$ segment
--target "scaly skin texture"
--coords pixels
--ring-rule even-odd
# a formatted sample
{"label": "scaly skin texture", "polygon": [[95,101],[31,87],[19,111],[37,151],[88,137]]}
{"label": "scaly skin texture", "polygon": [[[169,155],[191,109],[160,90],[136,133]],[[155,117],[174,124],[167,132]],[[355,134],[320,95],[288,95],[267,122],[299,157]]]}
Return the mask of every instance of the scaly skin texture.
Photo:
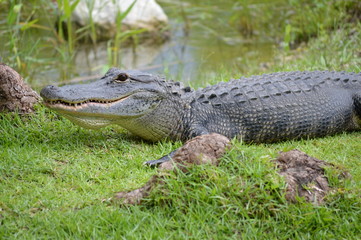
{"label": "scaly skin texture", "polygon": [[361,129],[361,74],[338,72],[319,71],[311,72],[288,72],[268,74],[224,82],[208,87],[194,91],[188,87],[184,88],[180,83],[168,82],[157,76],[136,71],[123,71],[112,67],[103,78],[93,83],[60,87],[48,86],[41,91],[45,104],[81,126],[95,128],[111,124],[117,124],[127,129],[136,135],[148,140],[155,141],[166,138],[174,140],[187,140],[200,135],[211,133],[219,133],[229,138],[238,137],[247,142],[271,142],[310,137],[320,137],[342,132]]}

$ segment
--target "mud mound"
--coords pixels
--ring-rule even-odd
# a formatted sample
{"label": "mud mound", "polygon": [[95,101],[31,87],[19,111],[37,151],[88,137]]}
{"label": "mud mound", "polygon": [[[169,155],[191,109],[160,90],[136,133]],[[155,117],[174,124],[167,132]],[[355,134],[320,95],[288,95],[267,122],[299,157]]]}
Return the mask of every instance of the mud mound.
{"label": "mud mound", "polygon": [[0,112],[7,111],[14,112],[12,111],[17,111],[20,113],[29,113],[34,111],[33,105],[38,102],[40,98],[38,94],[34,91],[25,83],[20,75],[14,70],[8,66],[4,64],[0,63]]}
{"label": "mud mound", "polygon": [[175,165],[184,172],[188,171],[188,168],[193,165],[210,164],[214,165],[218,165],[220,159],[226,151],[230,144],[230,140],[226,137],[222,135],[214,133],[198,136],[188,141],[180,148],[176,152],[171,161],[166,162],[160,165],[160,169],[172,170]]}
{"label": "mud mound", "polygon": [[117,192],[113,198],[108,200],[112,201],[121,199],[121,203],[124,204],[137,205],[141,203],[142,199],[146,198],[150,193],[154,186],[158,185],[162,185],[164,184],[163,179],[164,175],[155,175],[151,177],[151,178],[143,187],[127,192]]}
{"label": "mud mound", "polygon": [[[316,204],[322,203],[325,196],[329,191],[330,189],[327,177],[325,175],[324,167],[329,166],[334,167],[333,165],[324,161],[309,156],[303,152],[296,149],[286,152],[281,152],[276,160],[274,160],[279,170],[279,174],[283,176],[287,183],[286,194],[285,196],[288,201],[293,202],[297,202],[297,198],[302,197],[307,201]],[[344,172],[343,175],[347,175]]]}
{"label": "mud mound", "polygon": [[163,185],[164,183],[163,179],[167,176],[166,171],[170,171],[178,168],[187,173],[189,167],[193,165],[209,164],[216,165],[219,163],[219,159],[222,157],[230,143],[229,139],[222,135],[213,133],[211,134],[203,135],[194,138],[185,143],[185,145],[178,149],[172,159],[173,160],[161,164],[159,168],[160,172],[152,177],[143,187],[129,192],[120,192],[116,193],[113,200],[121,199],[122,204],[140,204],[142,199],[148,196],[155,185]]}

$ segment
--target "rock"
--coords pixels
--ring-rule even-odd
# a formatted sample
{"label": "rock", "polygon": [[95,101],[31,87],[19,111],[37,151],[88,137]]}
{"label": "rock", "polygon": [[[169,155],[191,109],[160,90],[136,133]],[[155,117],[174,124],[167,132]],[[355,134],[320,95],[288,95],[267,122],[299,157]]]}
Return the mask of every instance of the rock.
{"label": "rock", "polygon": [[[122,20],[122,26],[126,29],[141,29],[143,28],[150,32],[157,32],[162,28],[168,24],[168,18],[160,6],[153,0],[137,0],[133,7],[126,17]],[[116,33],[116,19],[118,12],[125,12],[134,0],[103,0],[105,1],[95,0],[92,12],[92,20],[96,27],[97,35],[99,39],[108,39],[114,37]],[[89,5],[86,0],[80,0],[72,15],[72,20],[82,27],[86,26],[90,23],[89,16]]]}
{"label": "rock", "polygon": [[0,112],[7,111],[13,112],[16,111],[22,114],[34,112],[33,105],[38,102],[40,98],[38,94],[34,91],[24,82],[22,77],[14,70],[10,67],[4,64],[0,63]]}

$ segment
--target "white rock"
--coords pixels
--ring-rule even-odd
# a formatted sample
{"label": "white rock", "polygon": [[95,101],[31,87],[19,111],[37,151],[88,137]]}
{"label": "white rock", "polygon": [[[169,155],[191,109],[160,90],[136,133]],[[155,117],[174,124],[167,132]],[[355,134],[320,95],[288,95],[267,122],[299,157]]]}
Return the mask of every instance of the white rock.
{"label": "white rock", "polygon": [[[114,36],[116,32],[116,17],[119,12],[125,12],[133,2],[135,0],[80,0],[73,13],[72,19],[81,26],[87,26],[90,22],[90,17],[89,10],[91,2],[94,1],[93,9],[91,12],[92,20],[96,26],[98,35],[101,34],[100,38],[109,38]],[[129,13],[123,20],[122,25],[128,29],[135,29],[144,28],[150,31],[157,31],[160,26],[167,25],[168,19],[162,8],[153,0],[137,0],[135,4]]]}

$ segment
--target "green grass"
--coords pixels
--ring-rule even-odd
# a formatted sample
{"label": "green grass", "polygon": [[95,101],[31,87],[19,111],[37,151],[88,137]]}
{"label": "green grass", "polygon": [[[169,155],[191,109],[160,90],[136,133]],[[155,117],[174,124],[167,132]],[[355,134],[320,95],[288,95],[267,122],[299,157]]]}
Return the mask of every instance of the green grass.
{"label": "green grass", "polygon": [[[308,40],[313,37],[318,36],[321,31],[337,28],[339,24],[353,19],[355,13],[359,12],[360,6],[359,1],[355,0],[342,1],[328,0],[304,0],[300,1],[290,0],[276,0],[272,1],[262,0],[239,0],[234,3],[232,14],[230,18],[230,23],[237,26],[241,34],[248,37],[257,36],[263,33],[267,33],[266,37],[279,38],[281,32],[287,28],[289,36],[286,43],[293,45]],[[259,29],[264,29],[260,33]]]}
{"label": "green grass", "polygon": [[[140,141],[124,132],[117,132],[110,128],[100,131],[92,131],[81,129],[40,107],[34,116],[23,119],[9,115],[1,117],[0,128],[3,137],[0,142],[2,147],[0,170],[0,238],[42,239],[55,238],[88,238],[163,239],[178,239],[182,238],[201,239],[245,238],[264,239],[276,238],[280,239],[307,238],[327,239],[352,238],[361,234],[361,206],[360,195],[361,179],[359,162],[361,133],[351,133],[325,138],[264,145],[246,145],[236,141],[234,147],[227,154],[219,167],[209,166],[195,167],[189,174],[171,175],[165,187],[157,189],[142,206],[120,208],[103,201],[117,191],[136,188],[146,182],[155,171],[144,167],[142,161],[158,157],[181,145],[164,142],[152,145]],[[352,174],[352,179],[338,179],[330,172],[331,183],[334,189],[323,206],[314,206],[308,203],[288,204],[283,197],[284,182],[276,173],[270,161],[282,150],[288,150],[297,148],[311,155],[344,167]]]}
{"label": "green grass", "polygon": [[[134,137],[124,130],[112,127],[97,131],[83,130],[39,105],[35,115],[23,117],[4,113],[0,117],[0,239],[177,239],[357,239],[361,237],[361,132],[348,133],[322,138],[273,144],[247,145],[234,140],[234,146],[223,159],[219,167],[209,166],[196,166],[187,174],[171,174],[165,186],[155,190],[142,206],[120,206],[104,201],[118,191],[131,190],[144,184],[156,171],[142,166],[143,161],[157,158],[179,147],[181,143],[165,142],[150,144]],[[331,32],[325,32],[302,47],[293,51],[281,52],[267,70],[261,70],[255,66],[250,66],[247,75],[272,71],[329,69],[353,71],[360,71],[361,25],[350,24]],[[327,173],[333,189],[322,206],[314,206],[301,200],[298,204],[287,203],[283,195],[285,184],[277,174],[270,160],[275,158],[278,152],[295,148],[319,159],[326,160],[349,171],[353,178],[347,179],[337,179],[337,171],[330,169]],[[226,70],[210,81],[217,82],[237,75]]]}

